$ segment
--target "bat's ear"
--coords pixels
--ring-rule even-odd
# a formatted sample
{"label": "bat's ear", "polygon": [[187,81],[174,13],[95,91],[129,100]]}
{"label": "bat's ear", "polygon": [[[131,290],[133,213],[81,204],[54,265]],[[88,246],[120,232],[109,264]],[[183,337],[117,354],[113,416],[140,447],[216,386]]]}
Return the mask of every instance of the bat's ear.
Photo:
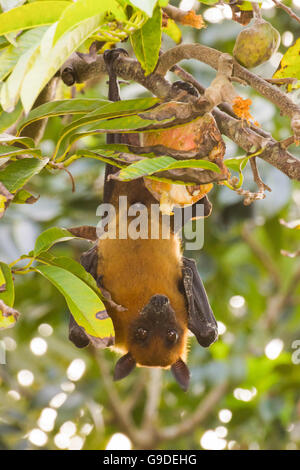
{"label": "bat's ear", "polygon": [[122,379],[129,375],[136,365],[136,363],[134,359],[130,353],[127,353],[127,354],[121,357],[116,364],[114,372],[114,380],[117,381]]}
{"label": "bat's ear", "polygon": [[190,377],[190,373],[188,368],[184,361],[180,358],[171,366],[171,369],[172,373],[180,387],[185,391],[187,391],[189,385]]}

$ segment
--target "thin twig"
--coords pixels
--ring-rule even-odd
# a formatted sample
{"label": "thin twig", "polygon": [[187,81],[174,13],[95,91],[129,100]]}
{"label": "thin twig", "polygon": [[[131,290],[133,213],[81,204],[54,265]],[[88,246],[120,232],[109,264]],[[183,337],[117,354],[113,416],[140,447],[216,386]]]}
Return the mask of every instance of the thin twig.
{"label": "thin twig", "polygon": [[279,271],[276,264],[273,261],[273,260],[266,250],[255,240],[251,234],[250,224],[245,224],[242,229],[241,234],[244,240],[248,245],[252,251],[255,256],[259,259],[261,263],[269,274],[274,284],[276,289],[279,289],[281,284],[281,279]]}
{"label": "thin twig", "polygon": [[157,368],[155,369],[149,369],[149,378],[147,386],[147,399],[146,404],[144,410],[143,425],[144,429],[153,428],[153,423],[155,423],[157,419],[159,405],[162,386],[162,370]]}
{"label": "thin twig", "polygon": [[252,6],[252,9],[254,13],[255,17],[255,18],[260,19],[262,19],[262,15],[260,7],[257,2],[251,2]]}
{"label": "thin twig", "polygon": [[278,0],[272,0],[273,2],[274,4],[275,2],[276,7],[283,9],[290,17],[294,19],[298,22],[300,23],[300,19],[292,9],[285,5],[281,2]]}
{"label": "thin twig", "polygon": [[278,319],[285,308],[293,303],[293,294],[300,282],[300,265],[299,265],[289,282],[286,288],[272,297],[270,299],[267,306],[266,313],[262,319],[262,323],[264,327],[271,328],[276,324]]}
{"label": "thin twig", "polygon": [[101,351],[95,350],[92,346],[89,349],[97,364],[101,372],[102,379],[103,385],[107,393],[107,397],[111,407],[111,409],[118,422],[122,428],[130,438],[130,439],[134,441],[136,436],[136,432],[134,424],[131,419],[130,415],[124,410],[123,404],[120,398],[113,381],[111,377],[111,372],[107,362],[105,359],[104,355]]}
{"label": "thin twig", "polygon": [[251,169],[253,174],[254,181],[255,181],[260,191],[264,192],[266,190],[270,192],[271,192],[271,188],[264,183],[261,178],[258,170],[256,161],[256,157],[251,157],[250,160]]}
{"label": "thin twig", "polygon": [[180,23],[184,25],[188,25],[196,28],[199,29],[206,27],[202,17],[201,15],[196,15],[195,10],[185,11],[171,5],[169,5],[165,7],[164,6],[163,10],[166,15],[177,23]]}
{"label": "thin twig", "polygon": [[72,192],[75,192],[76,188],[75,186],[75,182],[74,178],[72,174],[64,165],[64,164],[53,162],[49,162],[48,165],[49,165],[55,169],[57,169],[65,171],[68,175],[70,179],[72,187]]}
{"label": "thin twig", "polygon": [[289,147],[289,146],[294,144],[295,142],[295,137],[293,136],[289,136],[289,137],[280,141],[280,143],[281,147],[285,149]]}

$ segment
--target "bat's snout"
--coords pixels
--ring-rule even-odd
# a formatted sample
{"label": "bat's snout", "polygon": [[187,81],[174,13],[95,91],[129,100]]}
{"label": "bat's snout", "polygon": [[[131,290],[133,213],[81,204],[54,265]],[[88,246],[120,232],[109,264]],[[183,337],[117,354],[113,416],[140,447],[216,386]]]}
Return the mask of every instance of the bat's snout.
{"label": "bat's snout", "polygon": [[155,321],[158,317],[165,316],[169,315],[170,313],[171,308],[169,299],[166,295],[156,294],[151,297],[148,303],[143,309],[141,312],[141,314],[150,319]]}
{"label": "bat's snout", "polygon": [[163,309],[169,304],[169,300],[167,296],[158,294],[153,296],[152,296],[149,302],[149,306],[150,304],[154,309],[158,311]]}

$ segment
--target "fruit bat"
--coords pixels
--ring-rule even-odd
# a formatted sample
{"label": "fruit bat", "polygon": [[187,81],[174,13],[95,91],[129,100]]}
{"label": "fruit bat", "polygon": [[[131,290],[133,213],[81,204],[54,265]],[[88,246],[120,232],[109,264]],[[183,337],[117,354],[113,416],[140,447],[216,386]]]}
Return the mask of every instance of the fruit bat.
{"label": "fruit bat", "polygon": [[[173,231],[169,239],[163,239],[162,232],[165,217],[160,213],[157,228],[158,238],[134,239],[128,237],[100,238],[91,249],[82,255],[81,262],[85,269],[92,274],[107,299],[105,303],[108,315],[112,318],[115,331],[115,343],[112,347],[123,355],[117,362],[114,371],[114,379],[119,380],[127,376],[136,366],[170,368],[176,380],[182,389],[186,391],[189,385],[190,373],[186,364],[187,352],[188,330],[192,332],[201,346],[207,347],[217,339],[217,325],[194,260],[186,258],[182,255],[180,240]],[[110,202],[116,209],[116,224],[118,229],[126,217],[129,224],[132,218],[119,207],[119,196],[127,196],[128,205],[141,204],[148,209],[157,202],[153,195],[147,190],[142,178],[129,182],[116,181],[109,177],[117,170],[112,166],[106,165],[104,192],[104,203]],[[109,75],[109,100],[120,100],[117,79],[113,71],[113,59],[124,50],[115,49],[105,52],[104,57]],[[71,315],[69,331],[69,337],[78,348],[88,346],[89,338]],[[127,136],[107,135],[107,143],[126,142]],[[210,212],[211,208],[207,198],[196,203],[204,204],[206,216]]]}

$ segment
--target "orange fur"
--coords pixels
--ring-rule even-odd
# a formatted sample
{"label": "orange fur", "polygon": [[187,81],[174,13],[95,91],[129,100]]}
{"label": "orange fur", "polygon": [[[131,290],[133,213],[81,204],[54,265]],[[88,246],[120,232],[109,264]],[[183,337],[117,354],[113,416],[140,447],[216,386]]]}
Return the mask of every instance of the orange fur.
{"label": "orange fur", "polygon": [[[105,289],[109,291],[114,302],[125,307],[126,311],[119,311],[107,304],[107,310],[113,321],[116,333],[116,349],[125,352],[131,352],[137,363],[142,365],[166,367],[174,363],[180,357],[185,360],[187,352],[186,344],[187,340],[187,309],[184,297],[179,289],[179,283],[182,277],[181,266],[181,249],[180,240],[173,233],[169,239],[161,239],[162,218],[159,219],[160,238],[156,240],[150,238],[134,240],[130,238],[124,239],[106,239],[98,241],[98,275],[102,275],[102,281]],[[131,344],[129,333],[130,326],[154,294],[162,294],[168,297],[171,305],[176,314],[176,319],[184,333],[177,345],[167,349],[159,337],[153,339],[146,349],[136,344]],[[141,182],[136,181],[132,183],[116,183],[111,201],[117,209],[118,205],[118,196],[126,194],[128,198],[128,206],[136,202],[142,202],[148,209],[148,224],[150,228],[150,205],[156,202]],[[119,225],[119,213],[116,214],[117,236]]]}

